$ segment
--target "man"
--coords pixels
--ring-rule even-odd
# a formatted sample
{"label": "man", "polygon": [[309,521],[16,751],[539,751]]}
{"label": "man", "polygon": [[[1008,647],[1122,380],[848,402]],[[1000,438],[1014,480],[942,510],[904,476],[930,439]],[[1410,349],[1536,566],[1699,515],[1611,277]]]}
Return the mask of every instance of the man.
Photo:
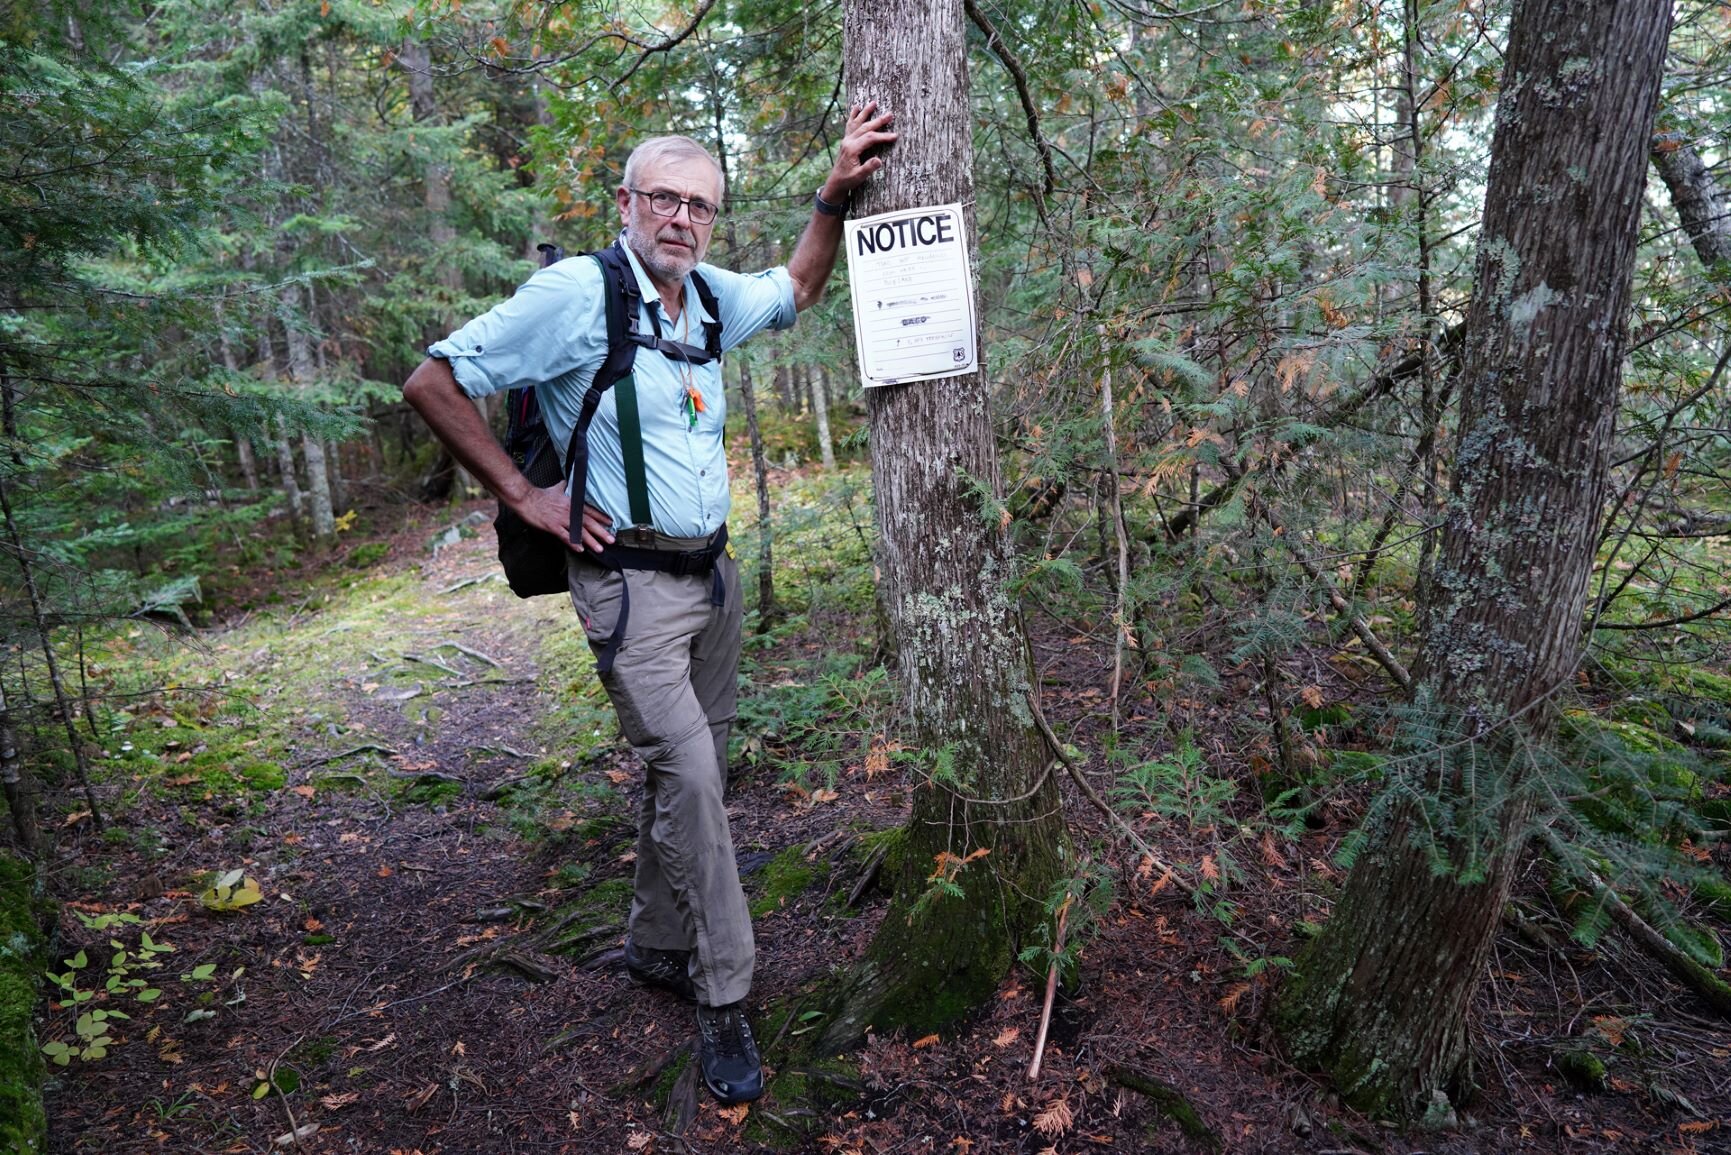
{"label": "man", "polygon": [[[568,445],[585,391],[609,350],[602,276],[596,260],[576,257],[538,272],[510,298],[433,346],[404,386],[405,396],[462,464],[524,522],[571,542],[568,585],[623,731],[647,766],[625,960],[632,979],[696,999],[702,1074],[713,1095],[730,1104],[762,1094],[761,1060],[742,1006],[752,979],[755,946],[722,800],[728,735],[735,708],[743,599],[734,562],[722,549],[730,500],[722,438],[725,404],[719,359],[705,362],[690,337],[719,320],[724,350],[764,328],[784,328],[821,297],[840,247],[843,213],[853,191],[884,163],[864,154],[897,139],[874,103],[852,109],[833,169],[814,199],[813,213],[787,266],[747,277],[705,265],[700,271],[721,316],[709,318],[691,277],[707,251],[724,192],[721,168],[700,144],[683,137],[652,138],[631,153],[616,198],[624,229],[620,239],[643,296],[639,329],[676,342],[637,350],[628,410],[641,430],[641,466],[629,470],[616,387],[603,394],[588,432],[589,462],[579,541],[569,541],[571,501],[563,483],[539,490],[518,472],[470,401],[493,392],[533,384],[554,445]],[[675,554],[696,560],[693,572],[650,565]],[[646,501],[651,527],[631,517]]]}

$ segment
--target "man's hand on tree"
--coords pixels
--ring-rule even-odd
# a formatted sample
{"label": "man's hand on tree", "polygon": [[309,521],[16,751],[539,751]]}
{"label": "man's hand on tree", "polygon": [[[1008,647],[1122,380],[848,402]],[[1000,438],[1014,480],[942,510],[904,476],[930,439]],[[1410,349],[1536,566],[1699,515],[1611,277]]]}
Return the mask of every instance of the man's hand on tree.
{"label": "man's hand on tree", "polygon": [[884,165],[882,156],[865,157],[867,152],[877,147],[894,143],[899,134],[884,129],[894,120],[891,113],[877,114],[877,103],[872,101],[850,109],[844,136],[830,176],[821,192],[824,200],[832,204],[843,205],[853,191]]}

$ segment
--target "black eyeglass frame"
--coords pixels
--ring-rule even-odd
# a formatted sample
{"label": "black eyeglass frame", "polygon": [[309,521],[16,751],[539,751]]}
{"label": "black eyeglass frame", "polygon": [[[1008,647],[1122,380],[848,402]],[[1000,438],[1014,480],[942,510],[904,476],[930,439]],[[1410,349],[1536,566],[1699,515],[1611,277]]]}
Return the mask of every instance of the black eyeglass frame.
{"label": "black eyeglass frame", "polygon": [[[626,186],[626,191],[649,199],[652,212],[658,216],[671,219],[678,215],[679,207],[684,206],[692,225],[712,225],[719,215],[719,207],[699,198],[684,198],[667,191],[649,191]],[[672,204],[665,209],[656,203],[662,197]],[[707,219],[700,219],[700,211],[707,213]]]}

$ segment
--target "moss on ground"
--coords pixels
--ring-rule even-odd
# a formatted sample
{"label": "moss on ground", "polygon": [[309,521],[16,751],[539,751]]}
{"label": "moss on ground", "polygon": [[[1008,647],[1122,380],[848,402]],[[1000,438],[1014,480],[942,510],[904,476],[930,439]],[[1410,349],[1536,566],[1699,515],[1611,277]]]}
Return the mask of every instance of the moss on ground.
{"label": "moss on ground", "polygon": [[38,978],[44,969],[42,926],[45,913],[32,868],[15,858],[0,856],[0,1154],[25,1155],[44,1149],[46,1122],[41,1093],[46,1068],[33,1027]]}
{"label": "moss on ground", "polygon": [[804,845],[795,845],[785,850],[765,864],[751,888],[758,892],[758,897],[749,905],[752,918],[760,918],[776,910],[828,876],[829,862],[809,862],[804,858]]}

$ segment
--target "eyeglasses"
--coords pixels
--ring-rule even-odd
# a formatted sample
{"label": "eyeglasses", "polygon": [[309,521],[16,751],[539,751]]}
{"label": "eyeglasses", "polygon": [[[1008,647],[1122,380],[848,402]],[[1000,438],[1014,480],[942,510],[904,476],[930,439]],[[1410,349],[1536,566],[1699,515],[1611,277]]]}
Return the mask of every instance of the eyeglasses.
{"label": "eyeglasses", "polygon": [[662,191],[651,192],[627,187],[628,192],[647,197],[654,215],[671,218],[676,216],[681,206],[686,207],[691,223],[706,226],[715,220],[719,211],[717,206],[699,198],[682,198],[670,192]]}

